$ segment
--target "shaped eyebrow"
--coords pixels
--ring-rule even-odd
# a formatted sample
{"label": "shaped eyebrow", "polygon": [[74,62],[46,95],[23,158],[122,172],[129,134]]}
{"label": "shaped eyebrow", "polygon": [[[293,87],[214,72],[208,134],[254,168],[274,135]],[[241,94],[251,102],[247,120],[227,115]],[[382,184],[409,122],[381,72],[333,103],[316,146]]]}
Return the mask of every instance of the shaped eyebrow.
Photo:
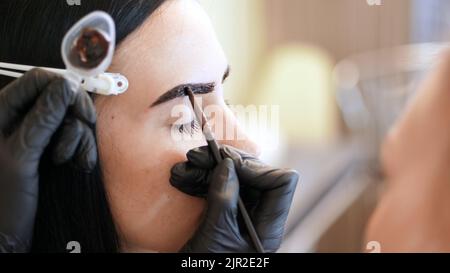
{"label": "shaped eyebrow", "polygon": [[159,97],[151,106],[152,107],[166,102],[176,98],[186,96],[185,91],[186,88],[190,88],[194,94],[205,94],[213,92],[215,87],[215,83],[200,83],[196,84],[185,84],[179,85],[166,92]]}
{"label": "shaped eyebrow", "polygon": [[[167,102],[176,98],[186,96],[185,91],[186,88],[190,88],[194,94],[205,94],[213,92],[215,87],[215,82],[209,83],[200,83],[182,84],[175,87],[166,92],[159,97],[150,107],[153,107],[160,104]],[[230,71],[230,66],[228,66],[224,73],[222,80],[223,83],[229,75]]]}

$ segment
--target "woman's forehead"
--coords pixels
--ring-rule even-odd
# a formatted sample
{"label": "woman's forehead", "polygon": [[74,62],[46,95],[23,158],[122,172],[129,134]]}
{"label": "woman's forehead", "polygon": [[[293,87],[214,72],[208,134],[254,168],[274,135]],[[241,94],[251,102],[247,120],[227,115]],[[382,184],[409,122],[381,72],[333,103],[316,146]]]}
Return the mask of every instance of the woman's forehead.
{"label": "woman's forehead", "polygon": [[[129,36],[117,50],[112,70],[123,73],[129,77],[130,82],[141,82],[150,81],[153,88],[161,93],[180,84],[198,82],[216,82],[220,80],[228,64],[224,53],[219,43],[208,16],[197,2],[193,0],[169,0],[164,4],[136,31]],[[154,94],[156,98],[159,94]]]}
{"label": "woman's forehead", "polygon": [[[169,0],[164,4],[134,33],[129,36],[118,50],[116,56],[127,66],[145,66],[146,69],[153,69],[160,72],[162,77],[169,72],[173,78],[173,72],[176,70],[178,74],[185,70],[192,74],[199,72],[211,71],[217,63],[218,67],[217,73],[222,74],[227,65],[225,55],[219,43],[209,18],[200,5],[195,0]],[[179,75],[183,77],[187,76],[195,76],[193,75]]]}

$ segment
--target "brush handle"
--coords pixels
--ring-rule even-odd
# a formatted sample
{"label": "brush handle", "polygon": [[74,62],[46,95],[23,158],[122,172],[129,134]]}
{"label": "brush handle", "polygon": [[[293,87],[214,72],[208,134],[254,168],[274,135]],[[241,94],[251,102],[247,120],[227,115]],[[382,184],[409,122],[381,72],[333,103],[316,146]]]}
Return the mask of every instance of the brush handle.
{"label": "brush handle", "polygon": [[[194,95],[191,89],[187,88],[185,91],[186,95],[188,96],[192,106],[195,115],[197,120],[201,125],[203,134],[207,142],[208,146],[212,152],[216,163],[220,163],[223,159],[220,153],[219,145],[215,139],[210,127],[208,121],[203,112],[195,100]],[[238,207],[240,211],[249,234],[254,245],[258,253],[264,253],[265,251],[256,231],[251,220],[246,208],[242,200],[239,195],[238,202]]]}
{"label": "brush handle", "polygon": [[[264,253],[265,251],[256,231],[251,220],[246,208],[241,198],[239,196],[238,202],[238,206],[242,216],[243,216],[244,222],[251,239],[258,253]],[[212,136],[208,137],[208,135],[206,135],[207,143],[212,152],[215,159],[217,163],[221,162],[223,160],[221,155],[220,152],[219,145],[216,141]]]}
{"label": "brush handle", "polygon": [[220,149],[217,142],[213,139],[211,140],[207,140],[207,144],[211,151],[213,155],[216,162],[216,163],[220,163],[223,160],[221,155],[220,153]]}
{"label": "brush handle", "polygon": [[251,220],[246,208],[241,198],[239,197],[238,201],[238,205],[242,215],[249,234],[254,245],[257,251],[257,252],[261,253],[265,252],[264,248],[259,238]]}

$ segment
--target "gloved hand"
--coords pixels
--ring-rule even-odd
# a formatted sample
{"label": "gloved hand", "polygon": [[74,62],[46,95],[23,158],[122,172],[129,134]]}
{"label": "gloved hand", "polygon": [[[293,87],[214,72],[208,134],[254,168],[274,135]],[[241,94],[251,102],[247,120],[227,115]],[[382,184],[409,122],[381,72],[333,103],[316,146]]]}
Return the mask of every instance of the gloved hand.
{"label": "gloved hand", "polygon": [[[71,84],[60,76],[40,69],[33,69],[0,91],[0,140],[5,148],[2,152],[15,168],[16,178],[13,182],[8,179],[0,179],[0,252],[26,252],[30,248],[38,199],[38,169],[41,156],[58,128],[62,127],[56,138],[57,143],[53,153],[53,159],[57,164],[66,162],[73,157],[82,168],[89,170],[95,166],[97,159],[97,154],[95,140],[92,129],[88,125],[94,124],[96,120],[95,109],[91,100],[85,91],[76,91]],[[0,168],[0,177],[7,172],[3,164]],[[72,117],[63,121],[69,108]]]}
{"label": "gloved hand", "polygon": [[171,184],[183,192],[194,196],[207,197],[207,208],[205,216],[198,230],[181,251],[188,252],[255,252],[256,250],[250,240],[245,226],[238,212],[238,199],[240,194],[266,252],[274,252],[280,247],[284,231],[285,224],[296,187],[299,175],[296,171],[272,168],[250,155],[225,145],[221,150],[224,160],[217,165],[208,147],[195,148],[187,153],[188,161],[176,164],[171,171]]}

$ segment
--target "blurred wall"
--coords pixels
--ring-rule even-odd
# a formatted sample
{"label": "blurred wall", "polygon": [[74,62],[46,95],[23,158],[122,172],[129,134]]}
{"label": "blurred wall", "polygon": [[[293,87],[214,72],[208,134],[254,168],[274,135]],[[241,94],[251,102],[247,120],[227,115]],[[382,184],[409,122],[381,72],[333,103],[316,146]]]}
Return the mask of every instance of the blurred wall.
{"label": "blurred wall", "polygon": [[268,47],[274,47],[287,42],[296,41],[312,44],[321,47],[338,60],[352,53],[408,43],[409,39],[410,10],[411,0],[380,0],[382,5],[368,5],[366,0],[266,0],[266,9]]}
{"label": "blurred wall", "polygon": [[[324,63],[326,68],[329,61],[331,67],[340,60],[352,54],[382,48],[410,43],[411,39],[412,6],[415,1],[405,0],[381,0],[381,5],[369,5],[366,0],[199,0],[210,16],[232,67],[232,75],[226,85],[226,96],[233,103],[249,103],[263,99],[264,88],[258,86],[269,86],[269,89],[281,92],[288,89],[281,84],[288,84],[302,90],[311,90],[299,84],[292,84],[281,76],[269,81],[276,84],[278,88],[264,82],[275,70],[288,75],[277,65],[281,62],[270,60],[287,60],[280,66],[287,68],[292,56],[299,56],[304,59],[298,65],[308,66],[304,70],[311,73],[311,65],[305,61],[304,53],[311,57],[311,63],[316,64]],[[357,251],[361,249],[361,240],[366,220],[373,206],[374,190],[370,189],[367,193],[356,201],[346,213],[329,228],[317,246],[317,251]],[[324,103],[318,106],[329,107],[330,111],[323,111],[318,114],[313,113],[308,117],[307,108],[289,109],[290,118],[282,117],[289,122],[286,127],[309,128],[308,123],[319,123],[331,127],[334,121],[326,117],[319,121],[310,117],[337,116],[332,110],[336,107],[330,103]],[[291,45],[287,48],[304,49],[286,58],[272,58],[287,45]],[[290,103],[285,101],[295,97],[294,90],[284,97],[282,92],[266,99],[270,101],[280,100],[280,104]],[[304,96],[295,98],[313,109],[317,109],[317,97],[309,98]],[[308,170],[308,164],[298,167],[305,173],[322,173],[322,165],[316,170]],[[323,94],[322,98],[332,98],[332,89],[325,85]],[[318,182],[312,178],[311,181],[302,180],[302,188],[307,182],[313,186]],[[300,158],[304,153],[299,152],[294,155]],[[301,197],[309,192],[301,191]],[[300,134],[304,135],[308,133],[301,130]],[[303,78],[299,79],[302,83],[306,84]],[[427,0],[415,0],[425,2],[432,2]],[[302,70],[295,66],[295,71]],[[300,73],[303,77],[308,73]],[[305,162],[311,161],[308,157]]]}
{"label": "blurred wall", "polygon": [[234,103],[239,103],[246,100],[246,91],[252,88],[252,84],[258,77],[258,69],[267,53],[277,47],[286,43],[298,42],[319,47],[329,54],[336,61],[356,52],[408,43],[410,39],[410,13],[412,2],[408,0],[381,0],[381,6],[371,6],[367,4],[367,0],[199,0],[211,18],[219,39],[223,46],[232,67],[232,76],[227,83],[227,92],[226,97]]}
{"label": "blurred wall", "polygon": [[448,42],[450,39],[450,1],[446,0],[412,0],[412,17],[411,23],[413,27],[411,33],[411,40],[417,43],[435,41],[444,41]]}
{"label": "blurred wall", "polygon": [[252,86],[252,82],[255,77],[259,61],[263,56],[266,49],[267,42],[266,35],[267,31],[265,13],[264,9],[266,4],[264,0],[198,0],[210,17],[214,26],[219,39],[229,60],[231,67],[231,75],[226,84],[226,90],[225,97],[232,103],[242,103],[245,99],[247,91]]}

